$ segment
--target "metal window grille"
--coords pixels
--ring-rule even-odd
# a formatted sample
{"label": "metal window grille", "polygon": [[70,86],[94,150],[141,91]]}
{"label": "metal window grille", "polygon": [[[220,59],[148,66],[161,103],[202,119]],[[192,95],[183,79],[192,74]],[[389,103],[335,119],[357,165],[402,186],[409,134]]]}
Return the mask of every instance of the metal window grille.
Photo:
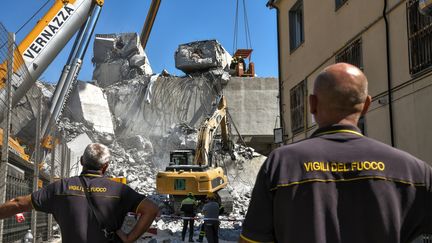
{"label": "metal window grille", "polygon": [[418,6],[418,0],[409,0],[407,3],[407,13],[408,35],[409,48],[410,64],[410,74],[414,75],[426,70],[429,70],[432,65],[432,17],[426,16],[419,13]]}
{"label": "metal window grille", "polygon": [[304,41],[304,35],[303,6],[303,2],[302,0],[298,0],[290,10],[289,12],[290,30],[290,50],[292,51],[299,47]]}
{"label": "metal window grille", "polygon": [[423,235],[422,238],[422,243],[432,243],[432,235]]}
{"label": "metal window grille", "polygon": [[300,83],[290,90],[290,94],[291,126],[291,130],[293,134],[297,133],[304,129],[305,119],[305,108],[306,86],[306,80],[304,80],[300,82]]}
{"label": "metal window grille", "polygon": [[340,7],[344,5],[344,3],[345,3],[349,0],[335,0],[335,8],[336,10],[340,8]]}
{"label": "metal window grille", "polygon": [[362,70],[363,70],[362,46],[362,44],[361,39],[358,39],[356,40],[350,44],[336,55],[336,62],[343,62],[351,64],[356,66]]}

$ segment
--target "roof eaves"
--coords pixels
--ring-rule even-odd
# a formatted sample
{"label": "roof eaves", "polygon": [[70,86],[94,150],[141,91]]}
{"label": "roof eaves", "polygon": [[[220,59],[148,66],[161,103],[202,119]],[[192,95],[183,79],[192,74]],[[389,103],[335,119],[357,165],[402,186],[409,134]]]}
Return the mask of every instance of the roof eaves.
{"label": "roof eaves", "polygon": [[278,0],[269,0],[266,5],[268,8],[273,9],[271,8],[276,8],[276,6],[274,5],[277,1],[278,3]]}

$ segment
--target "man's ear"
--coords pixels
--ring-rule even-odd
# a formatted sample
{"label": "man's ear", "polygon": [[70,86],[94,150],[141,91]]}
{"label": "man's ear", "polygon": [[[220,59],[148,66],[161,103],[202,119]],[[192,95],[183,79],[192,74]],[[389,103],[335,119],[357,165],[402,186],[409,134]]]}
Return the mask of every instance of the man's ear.
{"label": "man's ear", "polygon": [[369,108],[372,101],[371,96],[368,95],[365,101],[362,112],[361,111],[361,115],[365,115],[367,112]]}
{"label": "man's ear", "polygon": [[84,166],[83,163],[83,156],[81,156],[80,159],[80,163],[83,167]]}
{"label": "man's ear", "polygon": [[309,95],[309,99],[310,113],[312,114],[316,114],[317,112],[317,106],[318,100],[316,95],[312,94]]}
{"label": "man's ear", "polygon": [[101,169],[102,173],[105,173],[109,166],[109,162],[108,162],[104,164]]}

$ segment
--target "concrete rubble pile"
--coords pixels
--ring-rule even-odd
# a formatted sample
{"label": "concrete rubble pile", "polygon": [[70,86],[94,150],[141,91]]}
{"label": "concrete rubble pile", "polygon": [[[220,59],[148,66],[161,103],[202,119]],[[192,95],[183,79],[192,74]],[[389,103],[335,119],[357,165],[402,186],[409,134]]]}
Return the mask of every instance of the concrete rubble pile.
{"label": "concrete rubble pile", "polygon": [[133,78],[140,75],[149,75],[153,73],[147,57],[140,43],[138,33],[125,33],[123,34],[100,34],[96,35],[94,47],[94,56],[93,61],[95,65],[95,69],[93,75],[93,79],[97,81],[97,85],[101,87],[106,87],[114,83]]}
{"label": "concrete rubble pile", "polygon": [[[229,77],[228,71],[232,56],[216,41],[203,41],[180,45],[176,53],[176,66],[188,75],[184,77],[171,76],[166,72],[160,75],[153,75],[147,58],[139,43],[138,34],[126,34],[96,35],[93,60],[96,65],[93,76],[95,84],[79,82],[70,99],[66,112],[58,125],[60,132],[66,135],[68,146],[82,144],[81,148],[74,148],[78,156],[87,144],[81,141],[101,142],[110,148],[113,162],[108,172],[110,176],[127,178],[128,185],[142,193],[149,195],[160,205],[163,198],[155,193],[156,174],[168,165],[170,151],[177,149],[195,149],[197,142],[197,128],[210,112],[216,95],[221,93]],[[255,152],[252,148],[236,145],[234,150],[235,160],[231,160],[231,155],[216,151],[214,157],[218,160],[218,164],[226,169],[230,184],[228,190],[234,198],[234,212],[222,219],[243,219],[249,203],[251,190],[255,181],[256,175],[265,157]],[[173,242],[180,237],[182,222],[159,218],[154,225]],[[221,225],[221,239],[228,241],[236,241],[239,237],[241,222],[229,222],[223,221]],[[199,230],[196,225],[196,238]]]}

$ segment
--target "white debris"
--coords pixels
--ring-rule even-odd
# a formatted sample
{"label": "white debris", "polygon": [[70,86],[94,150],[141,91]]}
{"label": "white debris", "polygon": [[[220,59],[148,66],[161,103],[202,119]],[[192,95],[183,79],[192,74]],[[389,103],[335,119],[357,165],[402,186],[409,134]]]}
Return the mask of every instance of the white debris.
{"label": "white debris", "polygon": [[153,90],[153,86],[154,84],[157,80],[160,75],[158,74],[154,75],[153,74],[150,78],[150,82],[149,82],[147,90],[146,89],[145,99],[148,104],[152,103],[151,102]]}

